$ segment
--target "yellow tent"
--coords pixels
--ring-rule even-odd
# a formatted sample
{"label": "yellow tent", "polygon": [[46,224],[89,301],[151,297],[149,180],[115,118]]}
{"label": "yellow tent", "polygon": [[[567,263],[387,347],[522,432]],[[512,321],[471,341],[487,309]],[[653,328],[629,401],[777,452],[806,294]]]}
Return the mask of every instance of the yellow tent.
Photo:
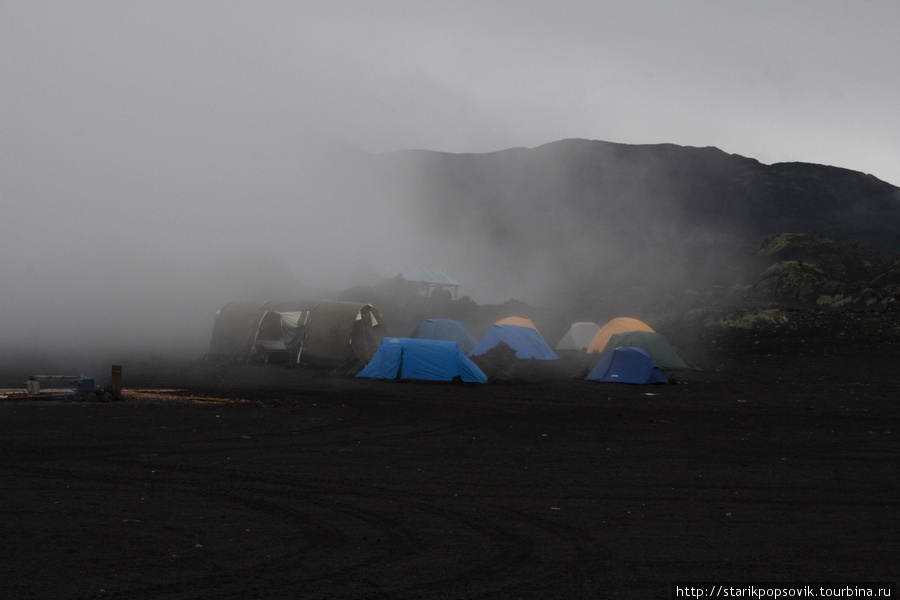
{"label": "yellow tent", "polygon": [[625,317],[612,319],[597,332],[587,350],[588,355],[595,352],[603,352],[612,335],[619,333],[624,333],[632,331],[642,331],[654,333],[654,330],[647,324],[637,319]]}

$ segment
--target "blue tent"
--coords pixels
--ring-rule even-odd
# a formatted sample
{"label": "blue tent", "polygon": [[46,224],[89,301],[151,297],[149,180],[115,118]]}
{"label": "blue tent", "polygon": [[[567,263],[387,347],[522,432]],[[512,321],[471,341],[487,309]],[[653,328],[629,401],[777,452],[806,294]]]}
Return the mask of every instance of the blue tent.
{"label": "blue tent", "polygon": [[659,367],[669,370],[681,370],[689,368],[662,334],[643,331],[631,331],[612,335],[600,356],[605,356],[608,351],[617,347],[634,347],[644,349]]}
{"label": "blue tent", "polygon": [[666,375],[654,361],[647,352],[640,348],[624,346],[614,348],[607,352],[585,379],[607,382],[641,384],[664,383],[668,382]]}
{"label": "blue tent", "polygon": [[433,381],[452,381],[457,378],[465,382],[487,382],[487,378],[480,368],[467,358],[458,344],[453,341],[404,338],[384,338],[367,366],[356,376],[362,378],[389,379],[411,379]]}
{"label": "blue tent", "polygon": [[473,349],[467,356],[476,356],[484,354],[502,342],[516,351],[516,357],[522,359],[533,358],[541,360],[556,360],[560,357],[550,348],[536,330],[528,327],[513,325],[492,325]]}
{"label": "blue tent", "polygon": [[465,354],[469,352],[477,345],[477,340],[464,323],[457,320],[438,318],[434,319],[425,319],[419,324],[410,336],[412,338],[455,341],[459,344]]}

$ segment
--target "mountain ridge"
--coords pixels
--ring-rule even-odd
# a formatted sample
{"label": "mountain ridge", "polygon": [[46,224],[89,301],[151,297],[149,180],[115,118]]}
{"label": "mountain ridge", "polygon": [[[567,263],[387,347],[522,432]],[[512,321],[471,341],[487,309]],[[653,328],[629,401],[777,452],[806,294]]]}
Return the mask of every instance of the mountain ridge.
{"label": "mountain ridge", "polygon": [[415,199],[423,226],[430,235],[447,240],[450,247],[462,248],[457,258],[461,265],[489,261],[503,286],[517,278],[501,274],[508,271],[534,273],[548,288],[578,294],[611,281],[613,287],[653,287],[663,289],[716,285],[738,270],[748,247],[755,249],[764,237],[790,232],[813,233],[838,241],[880,251],[900,252],[900,189],[871,175],[839,167],[795,162],[767,164],[713,147],[692,147],[666,143],[633,145],[584,139],[567,139],[528,148],[516,148],[480,154],[456,154],[419,150],[402,151],[380,156],[381,164],[400,192]]}

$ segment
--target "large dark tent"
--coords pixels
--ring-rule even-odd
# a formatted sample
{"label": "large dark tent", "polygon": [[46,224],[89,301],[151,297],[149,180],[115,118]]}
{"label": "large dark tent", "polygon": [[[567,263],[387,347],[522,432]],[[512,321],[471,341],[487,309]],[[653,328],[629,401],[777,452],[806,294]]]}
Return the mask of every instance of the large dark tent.
{"label": "large dark tent", "polygon": [[390,335],[383,324],[383,315],[370,304],[322,300],[314,304],[301,302],[285,303],[267,302],[262,304],[248,303],[229,303],[218,311],[211,336],[208,360],[224,363],[251,361],[266,361],[275,356],[293,363],[352,369],[365,364],[376,351],[381,338]]}
{"label": "large dark tent", "polygon": [[225,363],[250,361],[265,357],[269,351],[284,351],[283,314],[307,314],[314,305],[309,302],[299,301],[283,303],[269,301],[264,303],[244,302],[230,302],[217,311],[210,338],[207,359],[214,362]]}
{"label": "large dark tent", "polygon": [[382,338],[390,335],[383,323],[383,315],[371,304],[322,300],[317,304],[308,317],[305,334],[301,341],[295,360],[297,363],[338,368],[346,368],[352,370],[366,364],[376,352]]}
{"label": "large dark tent", "polygon": [[464,352],[468,353],[474,348],[478,341],[468,328],[463,322],[456,320],[440,318],[422,320],[410,336],[412,338],[455,341],[457,342]]}
{"label": "large dark tent", "polygon": [[312,310],[301,310],[299,311],[267,311],[260,322],[256,337],[256,356],[267,363],[272,360],[283,362],[292,356],[296,356],[307,330],[307,323]]}
{"label": "large dark tent", "polygon": [[217,312],[211,334],[207,358],[211,361],[228,362],[247,360],[252,351],[256,333],[264,312],[259,303],[233,302],[224,306]]}
{"label": "large dark tent", "polygon": [[384,338],[375,354],[364,369],[356,377],[392,380],[397,379],[408,379],[430,381],[441,381],[486,382],[487,378],[480,368],[467,358],[458,344],[454,341],[407,338]]}

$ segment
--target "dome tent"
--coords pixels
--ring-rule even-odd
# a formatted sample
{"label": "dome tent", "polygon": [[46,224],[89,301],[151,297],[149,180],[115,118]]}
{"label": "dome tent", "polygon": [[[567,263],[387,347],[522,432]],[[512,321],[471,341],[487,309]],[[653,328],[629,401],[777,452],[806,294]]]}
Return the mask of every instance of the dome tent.
{"label": "dome tent", "polygon": [[641,384],[668,383],[666,375],[654,361],[647,352],[639,348],[623,346],[611,349],[598,363],[591,371],[585,379],[589,380],[619,383]]}
{"label": "dome tent", "polygon": [[610,338],[614,334],[632,331],[638,331],[655,332],[652,328],[644,322],[634,318],[626,317],[619,317],[608,321],[596,334],[587,350],[588,353],[601,352],[605,349]]}
{"label": "dome tent", "polygon": [[384,338],[372,358],[363,370],[358,373],[355,377],[391,380],[402,379],[410,379],[428,381],[452,381],[458,379],[464,382],[485,383],[487,378],[480,368],[467,358],[457,342],[451,341],[409,338]]}
{"label": "dome tent", "polygon": [[463,322],[456,320],[440,318],[423,319],[410,336],[410,338],[441,340],[456,341],[465,353],[469,352],[474,348],[478,341],[468,328]]}
{"label": "dome tent", "polygon": [[515,316],[511,316],[499,320],[494,323],[496,325],[514,325],[523,327],[527,327],[538,331],[537,328],[531,319]]}
{"label": "dome tent", "polygon": [[629,332],[616,334],[611,337],[601,356],[602,357],[615,348],[628,346],[643,349],[661,368],[669,370],[681,370],[689,368],[662,334],[642,331],[633,331]]}
{"label": "dome tent", "polygon": [[574,322],[555,347],[556,351],[577,351],[586,352],[594,338],[601,328],[595,322]]}
{"label": "dome tent", "polygon": [[514,325],[493,325],[487,330],[473,350],[467,355],[471,357],[484,354],[502,342],[514,350],[516,358],[523,359],[533,358],[540,360],[556,360],[560,358],[546,343],[535,329]]}

